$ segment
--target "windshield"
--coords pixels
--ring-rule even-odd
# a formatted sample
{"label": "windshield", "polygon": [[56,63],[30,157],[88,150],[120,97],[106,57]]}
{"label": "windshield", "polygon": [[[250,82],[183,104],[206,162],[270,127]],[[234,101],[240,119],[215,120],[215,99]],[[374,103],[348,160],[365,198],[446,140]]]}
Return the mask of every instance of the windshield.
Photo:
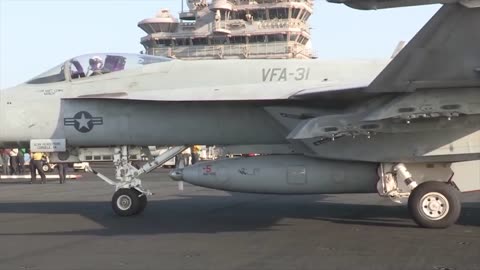
{"label": "windshield", "polygon": [[148,55],[124,54],[91,54],[87,55],[83,55],[70,60],[70,70],[72,79],[101,75],[119,71],[137,68],[145,65],[169,61],[172,59]]}
{"label": "windshield", "polygon": [[[130,69],[137,68],[146,65],[163,62],[167,62],[173,60],[169,58],[149,55],[135,54],[93,54],[83,55],[69,60],[70,66],[71,78],[74,79],[99,75]],[[60,82],[66,80],[64,70],[64,63],[59,65],[37,76],[26,82],[29,84],[40,84]]]}
{"label": "windshield", "polygon": [[33,84],[38,84],[51,83],[65,81],[64,67],[63,63],[35,77],[26,83]]}

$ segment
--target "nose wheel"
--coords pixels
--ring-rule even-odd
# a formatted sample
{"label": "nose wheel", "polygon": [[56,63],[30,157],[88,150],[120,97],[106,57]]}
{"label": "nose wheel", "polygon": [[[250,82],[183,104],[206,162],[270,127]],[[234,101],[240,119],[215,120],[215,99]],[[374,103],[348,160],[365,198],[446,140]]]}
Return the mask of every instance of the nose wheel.
{"label": "nose wheel", "polygon": [[408,206],[410,213],[417,224],[423,227],[430,228],[445,228],[455,223],[459,218],[461,211],[461,204],[457,190],[452,185],[442,182],[430,181],[432,182],[425,182],[421,184],[413,190],[409,197]]}
{"label": "nose wheel", "polygon": [[120,189],[115,192],[112,198],[112,207],[115,213],[120,216],[131,216],[136,215],[142,212],[145,208],[147,204],[147,197],[142,193],[134,188],[128,189]]}
{"label": "nose wheel", "polygon": [[86,170],[91,172],[110,185],[115,186],[116,191],[113,196],[111,202],[112,208],[117,215],[122,216],[132,216],[141,213],[145,208],[147,204],[147,195],[153,195],[149,190],[142,187],[142,182],[139,177],[144,174],[148,173],[152,171],[180,153],[185,150],[189,146],[178,146],[170,148],[166,151],[149,162],[145,164],[140,168],[134,167],[129,161],[129,155],[128,146],[121,146],[113,148],[113,159],[116,171],[115,177],[118,181],[113,180],[103,174],[96,171],[89,166],[86,166]]}

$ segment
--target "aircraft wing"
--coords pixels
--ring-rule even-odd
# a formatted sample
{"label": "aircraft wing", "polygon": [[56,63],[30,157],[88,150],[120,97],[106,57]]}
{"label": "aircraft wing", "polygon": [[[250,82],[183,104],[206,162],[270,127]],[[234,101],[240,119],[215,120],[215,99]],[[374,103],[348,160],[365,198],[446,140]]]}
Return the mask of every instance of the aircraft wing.
{"label": "aircraft wing", "polygon": [[480,23],[480,18],[476,9],[466,8],[458,4],[444,5],[377,77],[367,89],[371,92],[411,92],[424,89],[441,89],[450,88],[455,89],[480,86],[480,55],[478,51],[480,44],[480,36],[476,28]]}
{"label": "aircraft wing", "polygon": [[[355,108],[351,108],[332,114],[318,116],[303,120],[288,135],[288,139],[310,139],[317,138],[319,143],[331,141],[344,136],[371,135],[379,133],[421,132],[431,130],[439,130],[449,125],[449,120],[462,115],[480,115],[480,106],[478,106],[480,81],[480,55],[477,50],[480,46],[480,34],[475,27],[480,25],[480,17],[477,10],[457,4],[444,5],[407,45],[368,86],[353,87],[324,93],[313,90],[297,93],[299,97],[320,97],[324,94],[331,95],[366,95],[371,94],[370,98],[357,104]],[[461,120],[455,121],[459,128],[473,124]],[[424,124],[420,125],[409,124],[419,121]]]}
{"label": "aircraft wing", "polygon": [[412,6],[426,5],[433,4],[450,4],[459,3],[467,7],[475,7],[479,5],[478,0],[326,0],[332,3],[344,4],[352,8],[364,10],[380,9],[401,7]]}
{"label": "aircraft wing", "polygon": [[[457,4],[448,4],[443,6],[372,82],[364,82],[349,84],[342,84],[303,90],[294,94],[289,98],[303,100],[328,99],[326,100],[356,99],[362,97],[369,97],[389,93],[393,95],[411,93],[419,90],[450,89],[480,88],[480,55],[478,51],[480,44],[480,36],[474,26],[480,25],[480,18],[474,8],[464,8],[468,3],[472,4],[467,7],[473,7],[474,1],[467,0]],[[428,0],[395,0],[383,1],[345,0],[344,3],[392,3],[401,2],[405,4],[415,2],[427,4],[433,2]],[[459,2],[455,0],[445,0],[445,2]]]}
{"label": "aircraft wing", "polygon": [[[450,4],[442,7],[434,16],[371,83],[367,82],[343,85],[334,85],[327,87],[299,91],[290,98],[295,99],[319,99],[336,97],[353,98],[364,96],[372,96],[384,93],[412,93],[419,90],[442,89],[453,89],[476,88],[480,87],[480,55],[478,51],[480,44],[480,37],[472,27],[480,24],[480,18],[475,10],[458,4]],[[368,2],[362,0],[346,0],[350,2],[355,3]],[[376,1],[367,1],[371,3]]]}

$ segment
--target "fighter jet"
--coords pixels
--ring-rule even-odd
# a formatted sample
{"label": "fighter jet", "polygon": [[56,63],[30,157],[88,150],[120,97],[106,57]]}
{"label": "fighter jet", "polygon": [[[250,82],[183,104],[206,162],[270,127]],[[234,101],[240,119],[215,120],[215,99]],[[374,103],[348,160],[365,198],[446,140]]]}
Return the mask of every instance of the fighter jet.
{"label": "fighter jet", "polygon": [[[480,22],[480,10],[466,4],[445,4],[393,60],[378,61],[360,60],[218,60],[190,62],[146,55],[108,54],[87,55],[73,58],[18,86],[0,92],[0,147],[31,146],[34,151],[50,152],[50,160],[57,162],[76,162],[88,160],[96,153],[113,156],[117,179],[111,179],[91,169],[95,174],[115,187],[111,208],[120,216],[137,215],[145,209],[150,192],[142,186],[140,176],[152,170],[193,144],[220,145],[260,154],[255,157],[206,161],[170,172],[173,179],[211,188],[241,192],[288,194],[354,193],[375,193],[396,200],[408,197],[408,208],[413,218],[421,227],[444,228],[456,222],[461,210],[459,191],[480,190]],[[128,161],[152,145],[176,146],[137,169]]]}

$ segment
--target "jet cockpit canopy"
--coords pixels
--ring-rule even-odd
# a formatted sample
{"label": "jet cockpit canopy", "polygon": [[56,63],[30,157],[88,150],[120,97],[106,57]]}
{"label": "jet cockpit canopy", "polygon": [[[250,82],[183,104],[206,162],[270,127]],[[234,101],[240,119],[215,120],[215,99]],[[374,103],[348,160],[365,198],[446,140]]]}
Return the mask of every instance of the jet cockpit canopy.
{"label": "jet cockpit canopy", "polygon": [[104,53],[82,55],[74,58],[73,58],[39,75],[27,82],[29,84],[39,84],[60,82],[71,79],[87,78],[93,76],[142,67],[142,66],[152,64],[170,61],[173,59],[163,57],[139,54],[126,54]]}
{"label": "jet cockpit canopy", "polygon": [[63,64],[58,65],[51,69],[38,75],[32,79],[26,82],[29,84],[41,84],[58,82],[65,81],[65,74],[64,69],[65,63],[61,63]]}

